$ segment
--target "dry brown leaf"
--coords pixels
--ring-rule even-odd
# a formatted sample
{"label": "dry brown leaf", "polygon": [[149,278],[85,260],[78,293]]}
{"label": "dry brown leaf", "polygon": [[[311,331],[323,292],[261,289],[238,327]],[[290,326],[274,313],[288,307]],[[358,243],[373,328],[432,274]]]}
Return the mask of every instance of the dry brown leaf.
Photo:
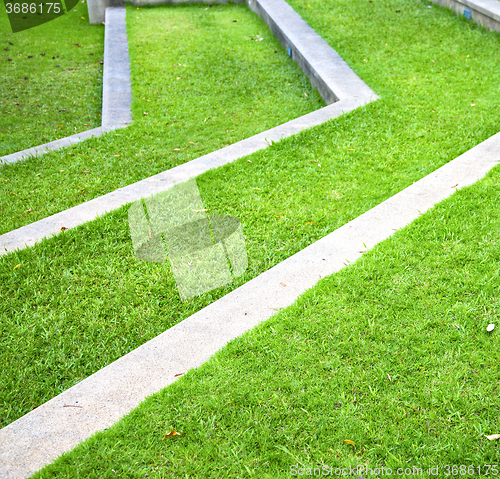
{"label": "dry brown leaf", "polygon": [[185,373],[177,373],[179,374],[175,374],[174,377],[177,377],[182,375]]}
{"label": "dry brown leaf", "polygon": [[344,440],[344,442],[351,445],[355,447],[355,443],[353,441],[349,440]]}
{"label": "dry brown leaf", "polygon": [[68,228],[63,226],[59,229],[62,231],[69,229]]}
{"label": "dry brown leaf", "polygon": [[286,287],[286,284],[282,282],[280,282],[280,286],[281,285],[284,287]]}
{"label": "dry brown leaf", "polygon": [[84,170],[82,171],[81,172],[81,173],[85,173],[86,174],[90,172],[88,170]]}
{"label": "dry brown leaf", "polygon": [[17,264],[13,269],[14,270],[18,269],[19,268],[21,264]]}
{"label": "dry brown leaf", "polygon": [[500,434],[495,434],[493,435],[486,435],[486,438],[491,441],[493,440],[500,439]]}
{"label": "dry brown leaf", "polygon": [[177,436],[175,435],[181,436],[181,434],[173,430],[169,433],[166,433],[163,438],[164,440],[166,437],[173,436]]}

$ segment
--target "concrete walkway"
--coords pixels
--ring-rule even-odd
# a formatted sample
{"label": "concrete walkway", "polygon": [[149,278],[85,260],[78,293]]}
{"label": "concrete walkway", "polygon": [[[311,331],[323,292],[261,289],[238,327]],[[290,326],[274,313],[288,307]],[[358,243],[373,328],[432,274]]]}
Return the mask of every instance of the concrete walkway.
{"label": "concrete walkway", "polygon": [[[379,98],[355,73],[339,55],[283,0],[252,0],[251,5],[270,27],[290,54],[296,60],[329,105],[306,115],[154,176],[145,179],[0,236],[0,256],[16,250],[31,246],[42,239],[60,233],[62,227],[69,229],[82,224],[126,204],[171,188],[175,184],[189,179],[267,147],[273,141],[277,141],[327,121]],[[105,54],[112,64],[104,69],[103,132],[115,128],[117,124],[128,119],[130,114],[129,82],[128,49],[127,45],[124,7],[108,7],[106,11]],[[16,161],[29,150],[9,156],[20,155]]]}

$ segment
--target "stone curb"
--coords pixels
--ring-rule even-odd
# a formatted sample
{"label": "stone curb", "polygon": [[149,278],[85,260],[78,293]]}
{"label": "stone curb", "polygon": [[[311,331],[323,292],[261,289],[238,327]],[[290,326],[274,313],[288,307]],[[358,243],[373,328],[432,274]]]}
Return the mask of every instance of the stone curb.
{"label": "stone curb", "polygon": [[261,17],[283,46],[291,58],[296,61],[311,82],[317,89],[327,104],[355,97],[378,99],[375,93],[362,81],[333,48],[307,24],[295,10],[283,0],[247,0],[248,7]]}
{"label": "stone curb", "polygon": [[441,6],[452,10],[459,15],[465,15],[465,10],[469,10],[471,20],[476,22],[491,30],[500,32],[500,2],[497,0],[431,0],[432,2]]}
{"label": "stone curb", "polygon": [[101,126],[90,130],[44,144],[1,157],[0,158],[0,167],[2,162],[5,163],[13,163],[27,158],[31,156],[35,156],[43,154],[51,150],[54,150],[69,146],[88,138],[99,136],[113,129],[114,128],[105,128]]}
{"label": "stone curb", "polygon": [[177,374],[183,373],[202,364],[227,343],[274,315],[278,311],[293,304],[301,294],[314,286],[320,279],[332,274],[360,258],[362,252],[370,249],[412,221],[458,189],[474,183],[500,162],[500,132],[492,137],[380,204],[198,312],[2,429],[0,433],[1,478],[22,478],[36,471],[96,432],[111,426],[147,397],[174,382]]}
{"label": "stone curb", "polygon": [[40,155],[49,151],[66,147],[92,137],[96,137],[115,129],[124,127],[131,123],[131,95],[130,70],[128,48],[128,43],[123,41],[126,37],[125,8],[108,8],[106,12],[103,72],[103,102],[101,118],[102,126],[45,144],[0,157],[0,168],[3,163],[13,163],[34,156]]}

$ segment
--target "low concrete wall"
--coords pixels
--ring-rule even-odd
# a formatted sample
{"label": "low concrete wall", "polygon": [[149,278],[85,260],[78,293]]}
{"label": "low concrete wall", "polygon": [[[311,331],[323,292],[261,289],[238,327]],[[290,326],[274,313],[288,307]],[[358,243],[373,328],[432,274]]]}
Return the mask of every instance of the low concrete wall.
{"label": "low concrete wall", "polygon": [[460,15],[465,15],[469,11],[471,20],[482,25],[490,30],[500,32],[500,2],[497,0],[431,0],[432,2],[441,6],[452,10]]}

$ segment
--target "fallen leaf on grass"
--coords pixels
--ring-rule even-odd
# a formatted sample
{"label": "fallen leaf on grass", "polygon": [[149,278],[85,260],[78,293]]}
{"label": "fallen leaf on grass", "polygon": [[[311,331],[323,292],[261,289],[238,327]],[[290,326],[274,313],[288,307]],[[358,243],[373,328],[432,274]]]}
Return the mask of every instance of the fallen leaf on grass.
{"label": "fallen leaf on grass", "polygon": [[32,211],[32,208],[27,209],[29,210],[24,211],[24,213],[27,213]]}
{"label": "fallen leaf on grass", "polygon": [[121,155],[117,154],[119,155],[113,155],[116,157],[121,157]]}
{"label": "fallen leaf on grass", "polygon": [[355,151],[355,149],[348,149],[348,151]]}
{"label": "fallen leaf on grass", "polygon": [[17,264],[13,269],[14,270],[18,269],[19,268],[21,264]]}
{"label": "fallen leaf on grass", "polygon": [[353,441],[349,440],[344,440],[344,442],[351,445],[355,447],[355,443]]}
{"label": "fallen leaf on grass", "polygon": [[283,216],[275,215],[275,217],[282,218],[283,218]]}
{"label": "fallen leaf on grass", "polygon": [[86,174],[90,172],[88,170],[84,170],[82,171],[81,172],[81,173],[85,173]]}
{"label": "fallen leaf on grass", "polygon": [[493,440],[500,439],[500,434],[495,434],[493,435],[486,435],[486,438],[491,441]]}
{"label": "fallen leaf on grass", "polygon": [[315,223],[314,221],[310,222],[305,223],[305,225],[309,225]]}
{"label": "fallen leaf on grass", "polygon": [[181,151],[181,149],[179,148],[174,148],[173,151]]}
{"label": "fallen leaf on grass", "polygon": [[251,189],[256,190],[261,190],[262,192],[262,189],[255,187],[254,189],[254,187]]}
{"label": "fallen leaf on grass", "polygon": [[192,209],[193,212],[205,212],[209,210],[207,209],[196,210]]}
{"label": "fallen leaf on grass", "polygon": [[163,438],[163,441],[166,437],[173,436],[177,436],[175,435],[181,436],[181,434],[173,430],[169,433],[166,433]]}

